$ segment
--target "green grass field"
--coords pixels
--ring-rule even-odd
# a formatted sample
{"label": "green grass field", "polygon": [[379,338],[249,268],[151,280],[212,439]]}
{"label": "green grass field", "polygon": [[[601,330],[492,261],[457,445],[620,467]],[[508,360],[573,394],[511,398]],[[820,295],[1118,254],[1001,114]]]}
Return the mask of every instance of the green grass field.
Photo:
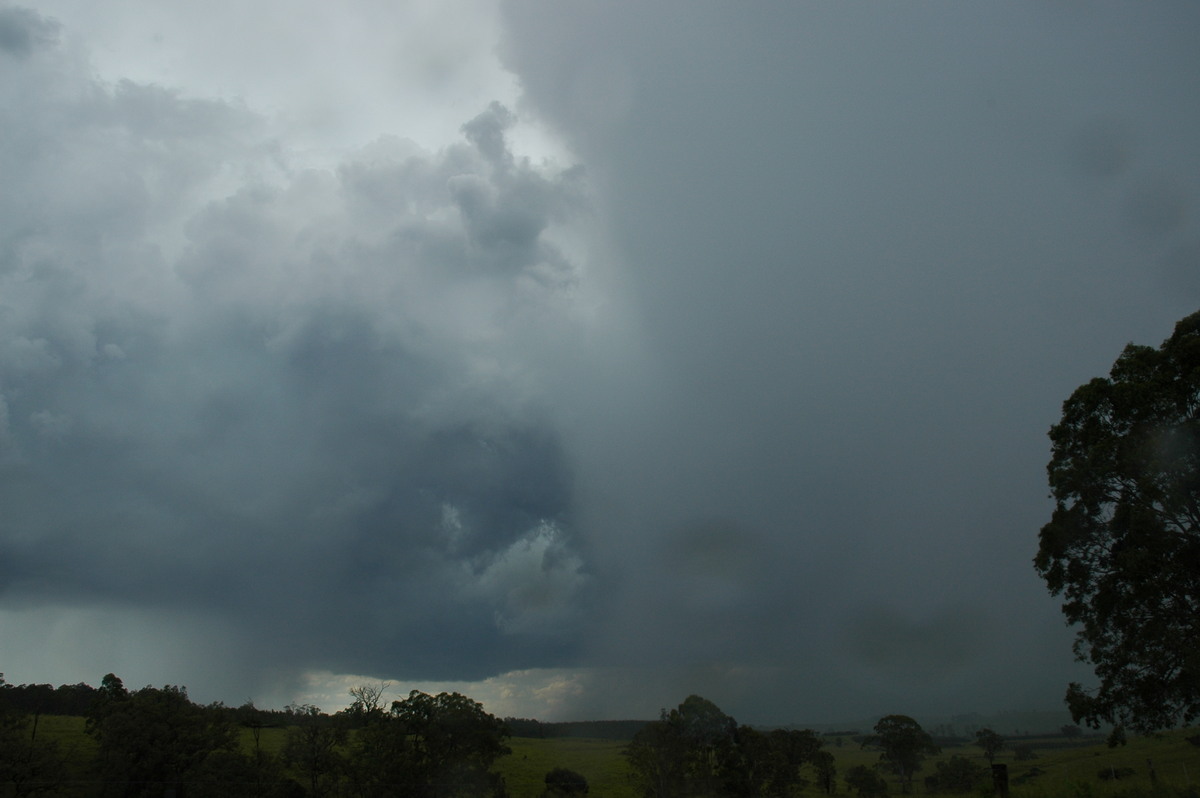
{"label": "green grass field", "polygon": [[599,798],[637,798],[629,778],[629,771],[622,753],[627,743],[621,741],[568,738],[535,739],[529,738],[513,738],[509,743],[512,753],[498,761],[495,769],[504,776],[511,798],[538,798],[545,787],[544,776],[557,766],[582,774],[588,781],[591,796]]}
{"label": "green grass field", "polygon": [[[1071,741],[1057,735],[1014,742],[1031,745],[1037,756],[1036,760],[1016,762],[1012,742],[996,759],[1009,765],[1012,798],[1136,798],[1179,793],[1154,791],[1149,762],[1157,775],[1158,784],[1179,791],[1190,788],[1200,798],[1200,748],[1184,739],[1197,733],[1195,729],[1167,732],[1156,737],[1131,738],[1126,746],[1109,749],[1101,737]],[[582,774],[589,781],[590,795],[596,798],[637,798],[623,753],[625,741],[569,738],[513,738],[508,742],[513,752],[497,761],[496,770],[504,776],[511,798],[539,798],[546,773],[559,766]],[[38,738],[57,741],[70,764],[86,761],[94,751],[94,743],[84,732],[84,719],[76,717],[44,716],[38,720]],[[840,795],[849,795],[840,776],[856,764],[873,765],[878,761],[878,751],[862,748],[847,737],[839,747],[833,739],[825,744],[837,761]],[[923,777],[935,771],[934,763],[958,754],[987,765],[979,748],[972,745],[944,748],[941,754],[928,760],[915,780],[914,795],[925,795]],[[285,729],[263,729],[260,744],[264,750],[277,754],[283,745]],[[251,731],[241,730],[243,751],[253,750]],[[1103,778],[1103,774],[1128,774],[1119,779]],[[819,795],[813,786],[804,795]]]}
{"label": "green grass field", "polygon": [[[997,756],[996,762],[1008,764],[1012,798],[1103,798],[1107,796],[1154,794],[1148,761],[1152,762],[1159,784],[1181,789],[1192,787],[1200,794],[1200,748],[1187,742],[1185,738],[1197,732],[1193,729],[1165,733],[1157,737],[1131,738],[1126,746],[1109,749],[1102,738],[1085,738],[1072,742],[1058,735],[1009,742],[1009,747]],[[845,737],[841,746],[826,744],[837,760],[839,777],[856,764],[873,765],[878,762],[878,750],[864,749]],[[914,794],[926,794],[923,778],[936,770],[935,763],[957,755],[968,757],[986,766],[981,749],[973,744],[943,748],[941,753],[928,759],[914,781]],[[1038,758],[1028,761],[1015,761],[1014,745],[1030,745]],[[1132,769],[1132,774],[1113,780],[1112,773],[1122,773]],[[1101,778],[1106,772],[1111,778]]]}
{"label": "green grass field", "polygon": [[[1159,786],[1182,790],[1191,787],[1200,798],[1200,748],[1183,739],[1197,732],[1193,730],[1168,732],[1156,738],[1131,738],[1126,746],[1110,750],[1101,738],[1085,738],[1072,743],[1059,736],[1019,740],[1020,744],[1031,745],[1038,758],[1022,762],[1016,762],[1012,744],[995,761],[1009,764],[1011,798],[1106,798],[1172,795],[1169,791],[1155,792],[1147,760],[1153,763]],[[591,795],[600,798],[636,798],[622,752],[625,743],[605,740],[515,738],[509,742],[514,753],[498,762],[497,770],[504,775],[512,798],[538,798],[544,786],[544,775],[555,767],[566,767],[587,777]],[[835,755],[839,774],[839,794],[850,795],[840,776],[857,764],[872,766],[878,762],[879,751],[861,748],[847,737],[840,746],[827,742],[827,749]],[[955,755],[966,756],[987,766],[980,748],[970,745],[944,748],[940,755],[930,758],[914,782],[914,795],[926,795],[923,777],[935,771],[935,763]],[[1101,773],[1123,773],[1125,768],[1134,772],[1119,779],[1103,779]],[[822,794],[811,785],[803,795]],[[892,790],[898,794],[899,786],[892,782]],[[983,789],[982,794],[991,794],[990,786]]]}

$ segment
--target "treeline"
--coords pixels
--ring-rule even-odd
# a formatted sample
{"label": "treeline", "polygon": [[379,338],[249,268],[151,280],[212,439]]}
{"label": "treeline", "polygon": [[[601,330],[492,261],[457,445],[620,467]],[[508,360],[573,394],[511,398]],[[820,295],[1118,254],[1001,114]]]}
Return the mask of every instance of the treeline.
{"label": "treeline", "polygon": [[50,715],[83,716],[88,712],[96,700],[97,689],[83,683],[72,685],[62,685],[56,688],[48,684],[33,684],[11,685],[0,680],[0,706],[6,707],[10,711],[32,715],[43,714]]}
{"label": "treeline", "polygon": [[[49,684],[26,684],[14,685],[6,682],[0,673],[0,710],[30,716],[49,715],[86,717],[103,694],[100,689],[84,683],[54,687]],[[255,722],[265,727],[286,725],[292,713],[287,710],[272,710],[257,708],[251,702],[236,709],[239,721]]]}
{"label": "treeline", "polygon": [[[507,798],[506,784],[491,767],[509,751],[508,737],[585,737],[628,740],[625,756],[634,785],[644,798],[788,798],[811,786],[829,795],[836,792],[837,769],[824,737],[811,730],[759,730],[739,724],[710,701],[694,695],[653,722],[544,723],[526,719],[496,719],[481,704],[457,693],[424,694],[418,691],[384,706],[385,684],[352,688],[352,705],[330,716],[312,705],[292,705],[281,711],[193,703],[182,686],[127,690],[118,676],[107,674],[99,686],[7,685],[0,674],[0,796],[48,795],[201,798],[225,796],[376,798],[399,795],[421,798]],[[843,776],[845,787],[861,796],[886,795],[890,775],[909,793],[924,759],[940,752],[938,741],[909,716],[889,715],[875,725],[873,735],[852,735],[853,743],[881,751],[877,767],[853,766]],[[927,792],[969,792],[986,784],[990,771],[972,758],[954,755],[924,779]],[[52,715],[83,716],[88,743],[65,751],[38,729]],[[582,775],[557,767],[546,774],[543,798],[587,795],[589,785]],[[989,729],[980,729],[974,737],[989,765],[1009,742]]]}
{"label": "treeline", "polygon": [[650,722],[645,720],[590,721],[572,722],[544,722],[532,719],[505,717],[505,722],[514,737],[539,738],[562,738],[616,740],[630,740]]}
{"label": "treeline", "polygon": [[[292,705],[282,712],[262,711],[250,705],[232,709],[221,704],[200,705],[190,701],[183,687],[169,686],[129,691],[115,674],[107,674],[97,689],[84,685],[48,690],[0,683],[0,794],[19,796],[45,795],[204,798],[335,796],[362,798],[402,795],[421,798],[505,798],[504,780],[490,769],[497,758],[507,753],[508,728],[471,699],[456,693],[426,694],[413,690],[406,699],[382,707],[382,688],[361,687],[351,691],[356,701],[347,709],[329,716],[311,705]],[[40,719],[51,714],[83,715],[90,744],[67,751],[38,731]],[[264,728],[281,728],[283,745],[264,746]]]}
{"label": "treeline", "polygon": [[632,739],[626,754],[639,790],[646,798],[716,798],[726,796],[752,798],[785,798],[813,783],[824,793],[833,794],[836,790],[834,756],[823,748],[823,740],[812,730],[777,729],[769,732],[762,732],[738,723],[707,699],[692,695],[674,710],[663,711],[658,721],[645,725]]}

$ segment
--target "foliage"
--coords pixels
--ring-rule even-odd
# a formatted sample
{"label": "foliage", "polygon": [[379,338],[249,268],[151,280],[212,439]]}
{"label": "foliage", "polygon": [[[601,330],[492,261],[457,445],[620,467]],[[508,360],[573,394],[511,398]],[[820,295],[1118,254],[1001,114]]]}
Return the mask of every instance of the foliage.
{"label": "foliage", "polygon": [[443,693],[433,696],[413,690],[404,701],[393,702],[390,714],[406,737],[405,761],[409,771],[422,786],[410,795],[464,796],[503,795],[505,791],[502,778],[490,771],[495,760],[511,750],[504,744],[509,732],[503,722],[485,711],[480,703],[457,693]]}
{"label": "foliage", "polygon": [[887,783],[872,769],[864,765],[856,765],[846,772],[844,779],[848,787],[864,798],[875,796],[883,796],[887,794]]}
{"label": "foliage", "polygon": [[976,744],[983,749],[985,758],[988,760],[989,764],[994,762],[996,754],[1000,751],[1005,749],[1006,745],[1004,738],[990,728],[985,728],[976,732]]}
{"label": "foliage", "polygon": [[1052,457],[1047,470],[1055,505],[1051,520],[1041,530],[1035,566],[1052,594],[1064,596],[1063,611],[1070,624],[1078,625],[1075,655],[1092,666],[1101,684],[1093,691],[1072,683],[1066,699],[1073,717],[1097,729],[1103,722],[1144,732],[1191,722],[1200,716],[1200,312],[1181,320],[1159,349],[1128,344],[1106,378],[1097,378],[1078,388],[1064,404],[1061,422],[1051,428]]}
{"label": "foliage", "polygon": [[936,763],[936,773],[925,779],[926,788],[930,791],[937,792],[964,793],[972,791],[982,782],[988,773],[987,769],[966,757],[954,754],[948,761],[940,761]]}
{"label": "foliage", "polygon": [[[62,770],[62,760],[56,743],[37,739],[38,716],[32,718],[9,705],[4,694],[0,692],[0,784],[11,786],[11,794],[15,796],[26,796],[55,791],[57,787],[57,779]],[[0,673],[0,687],[6,687],[4,676]]]}
{"label": "foliage", "polygon": [[1016,761],[1030,761],[1037,758],[1037,754],[1032,746],[1027,744],[1020,745],[1017,745],[1014,749],[1014,757]]}
{"label": "foliage", "polygon": [[97,690],[86,684],[62,685],[56,688],[48,684],[30,684],[14,685],[6,683],[0,677],[0,701],[11,711],[26,715],[54,715],[83,716],[88,712],[95,700]]}
{"label": "foliage", "polygon": [[109,673],[104,677],[98,699],[88,717],[87,731],[97,742],[96,768],[100,777],[108,782],[121,785],[126,796],[156,796],[185,782],[203,778],[207,760],[217,752],[231,752],[237,747],[234,729],[228,712],[218,707],[201,707],[189,701],[185,688],[168,685],[160,689],[149,686],[132,693],[125,689],[119,678]]}
{"label": "foliage", "polygon": [[[821,750],[823,742],[812,730],[795,730],[775,729],[765,736],[766,745],[760,749],[757,762],[748,762],[745,769],[752,773],[757,772],[762,774],[762,793],[770,798],[784,798],[792,794],[793,788],[801,788],[807,784],[800,774],[803,766],[812,765],[822,792],[831,793],[836,770],[832,753]],[[743,727],[745,734],[753,731]],[[750,794],[759,794],[757,789]]]}
{"label": "foliage", "polygon": [[708,700],[692,695],[672,711],[663,711],[658,722],[647,724],[632,740],[626,752],[635,783],[642,794],[656,798],[699,798],[703,796],[787,796],[805,783],[800,770],[806,765],[813,765],[824,787],[830,790],[835,772],[832,756],[820,756],[821,741],[813,731],[777,730],[765,734],[737,723]]}
{"label": "foliage", "polygon": [[589,786],[586,778],[580,774],[565,768],[557,767],[547,773],[544,780],[546,788],[543,794],[544,798],[566,798],[570,796],[583,796],[588,794]]}
{"label": "foliage", "polygon": [[402,793],[419,792],[419,774],[410,771],[410,758],[413,750],[404,727],[389,715],[380,715],[359,728],[354,733],[347,758],[349,763],[349,776],[355,794],[367,798]]}
{"label": "foliage", "polygon": [[876,734],[865,742],[864,746],[881,748],[880,763],[891,772],[899,776],[903,792],[910,792],[914,774],[919,770],[926,755],[937,754],[940,749],[934,743],[931,736],[923,730],[919,723],[910,717],[903,715],[890,715],[881,719],[874,727]]}
{"label": "foliage", "polygon": [[674,798],[682,796],[695,766],[691,760],[695,758],[688,741],[684,738],[679,727],[664,710],[660,721],[649,724],[637,733],[627,749],[626,753],[633,775],[633,779],[640,793],[648,798]]}
{"label": "foliage", "polygon": [[340,780],[345,768],[345,762],[339,750],[347,739],[347,730],[341,723],[322,715],[317,707],[305,704],[289,706],[295,724],[288,729],[282,756],[283,762],[306,778],[308,782],[310,796],[320,796],[330,793]]}
{"label": "foliage", "polygon": [[349,706],[338,714],[353,728],[358,728],[380,718],[385,713],[382,704],[383,694],[390,685],[387,681],[376,684],[364,684],[350,688],[349,692],[353,700]]}
{"label": "foliage", "polygon": [[[1091,736],[1066,741],[1056,732],[1024,737],[1018,742],[1038,749],[1038,761],[1013,765],[1012,755],[998,754],[997,761],[1008,761],[1013,798],[1046,798],[1089,790],[1093,795],[1121,798],[1200,798],[1196,791],[1197,747],[1187,739],[1198,736],[1194,729],[1169,731],[1149,736],[1130,735],[1128,745],[1116,749],[1104,747],[1101,737]],[[557,766],[567,768],[587,777],[590,795],[608,798],[636,798],[628,763],[623,754],[624,742],[604,739],[553,738],[529,739],[515,738],[508,741],[513,753],[498,758],[493,767],[505,777],[512,798],[542,798],[545,774]],[[84,717],[41,716],[37,731],[38,741],[54,741],[66,762],[59,787],[51,794],[77,798],[99,794],[96,777],[90,770],[98,746],[86,732]],[[303,795],[305,790],[293,781],[271,782],[264,775],[262,791],[235,782],[250,775],[239,763],[247,761],[219,752],[209,757],[203,769],[205,782],[187,784],[186,798],[223,795],[248,795],[278,797]],[[819,752],[835,754],[842,794],[853,795],[840,776],[860,764],[872,769],[879,752],[848,745],[840,749],[828,746]],[[288,729],[274,723],[261,729],[260,750],[271,757],[281,752]],[[956,753],[985,764],[973,740],[943,745],[946,758]],[[1114,783],[1098,779],[1100,770],[1131,768],[1137,773]],[[250,760],[255,747],[250,729],[242,728],[238,751]],[[791,796],[815,796],[820,791],[815,783],[803,788],[794,787]],[[340,794],[349,798],[363,795],[346,779],[340,786]],[[352,762],[355,731],[351,731],[350,740],[343,754]],[[287,717],[281,712],[257,710],[277,719]],[[803,770],[812,782],[815,764]],[[0,785],[0,795],[10,795],[11,791]],[[119,790],[108,789],[107,795],[120,795]],[[385,795],[405,795],[399,789]]]}
{"label": "foliage", "polygon": [[481,704],[457,693],[443,693],[433,696],[413,690],[405,701],[394,701],[386,714],[377,707],[382,688],[352,692],[356,700],[348,716],[358,727],[349,746],[349,775],[355,794],[363,796],[453,796],[505,795],[504,779],[491,771],[493,763],[510,750],[504,744],[509,732],[504,723],[484,711]]}

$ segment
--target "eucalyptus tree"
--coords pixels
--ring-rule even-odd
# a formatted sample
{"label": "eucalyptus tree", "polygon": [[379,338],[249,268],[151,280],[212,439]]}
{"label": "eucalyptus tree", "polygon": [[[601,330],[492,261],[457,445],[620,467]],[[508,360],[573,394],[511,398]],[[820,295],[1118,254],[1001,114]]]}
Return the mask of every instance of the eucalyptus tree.
{"label": "eucalyptus tree", "polygon": [[1096,728],[1109,723],[1115,728],[1110,743],[1122,739],[1124,726],[1146,733],[1200,718],[1200,312],[1182,319],[1159,348],[1128,344],[1106,378],[1095,378],[1076,389],[1063,405],[1061,421],[1051,428],[1052,457],[1048,465],[1049,484],[1055,504],[1050,521],[1041,529],[1035,567],[1053,595],[1063,596],[1062,610],[1069,623],[1078,627],[1074,648],[1078,660],[1090,663],[1100,683],[1093,689],[1072,682],[1065,698],[1075,720]]}
{"label": "eucalyptus tree", "polygon": [[881,719],[874,727],[875,735],[868,738],[862,745],[881,748],[880,762],[883,767],[899,777],[903,793],[910,793],[914,774],[919,771],[926,756],[937,754],[940,750],[931,737],[915,719],[904,715],[889,715]]}

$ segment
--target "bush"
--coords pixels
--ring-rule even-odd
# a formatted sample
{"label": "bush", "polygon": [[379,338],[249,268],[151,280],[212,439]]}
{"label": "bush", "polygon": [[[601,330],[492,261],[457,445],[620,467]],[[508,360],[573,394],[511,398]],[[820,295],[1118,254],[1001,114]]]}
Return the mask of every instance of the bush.
{"label": "bush", "polygon": [[1014,752],[1016,761],[1030,761],[1039,757],[1038,756],[1031,745],[1019,745],[1014,748]]}
{"label": "bush", "polygon": [[546,788],[543,794],[543,798],[557,798],[569,796],[583,796],[588,794],[589,786],[585,777],[578,773],[564,768],[558,767],[548,772],[545,777]]}
{"label": "bush", "polygon": [[963,793],[972,791],[983,779],[987,772],[983,766],[961,755],[955,755],[947,762],[936,762],[937,773],[925,779],[926,788],[932,792],[940,792]]}
{"label": "bush", "polygon": [[863,765],[858,765],[849,769],[843,778],[850,789],[857,791],[858,795],[866,798],[872,796],[886,796],[888,790],[886,781],[873,770]]}

